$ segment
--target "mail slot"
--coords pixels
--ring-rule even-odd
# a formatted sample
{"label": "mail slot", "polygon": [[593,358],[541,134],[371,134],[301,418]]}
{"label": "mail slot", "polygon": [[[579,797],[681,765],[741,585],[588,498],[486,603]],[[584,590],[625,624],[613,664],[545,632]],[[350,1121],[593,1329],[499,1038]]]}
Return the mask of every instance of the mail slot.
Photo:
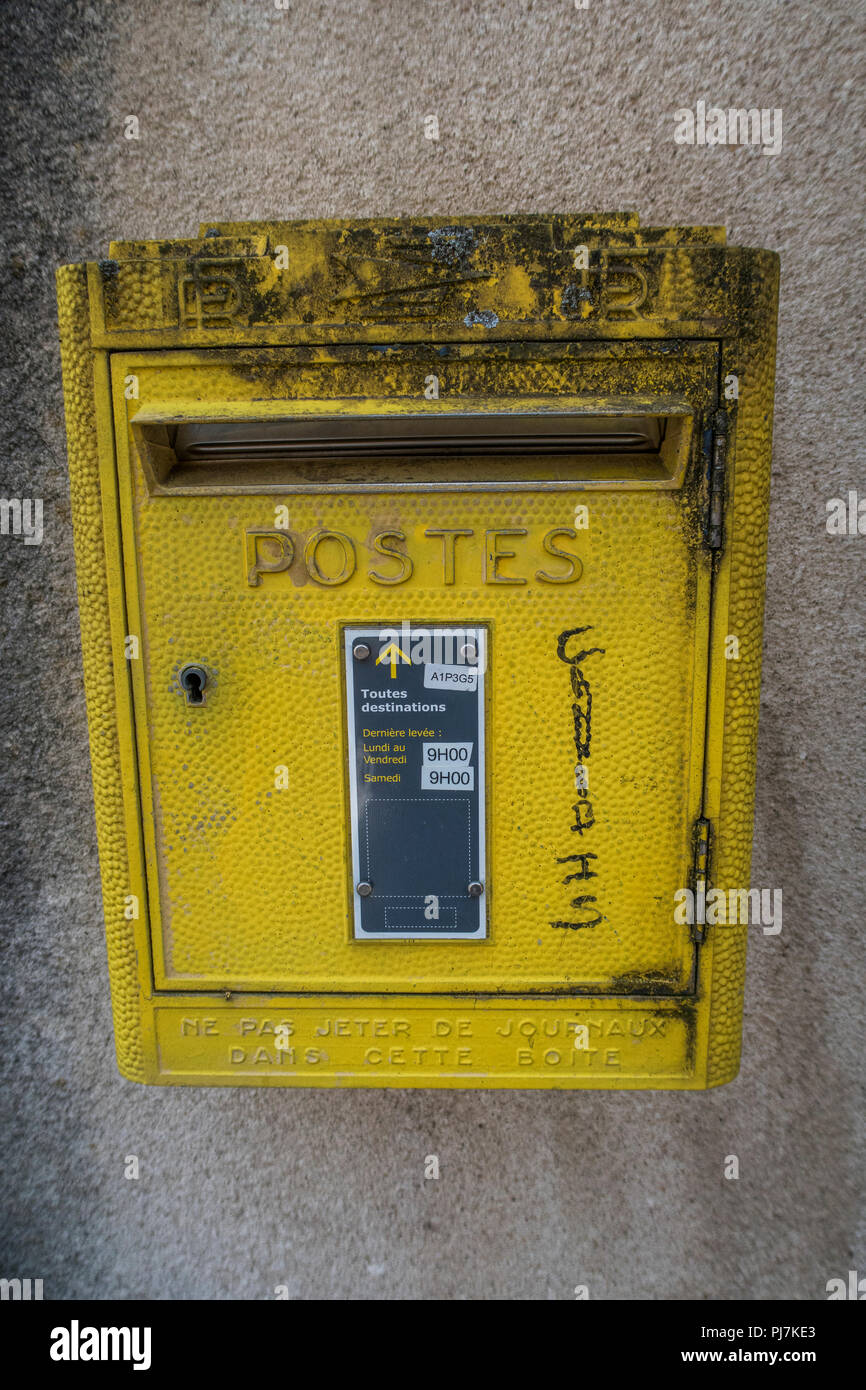
{"label": "mail slot", "polygon": [[71,486],[92,766],[118,1060],[125,1077],[160,1084],[566,1088],[706,1088],[732,1079],[738,1068],[748,921],[715,921],[703,910],[711,892],[748,894],[772,413],[778,260],[769,252],[727,247],[722,228],[641,228],[634,215],[411,221],[207,224],[189,241],[114,243],[106,260],[57,272]]}

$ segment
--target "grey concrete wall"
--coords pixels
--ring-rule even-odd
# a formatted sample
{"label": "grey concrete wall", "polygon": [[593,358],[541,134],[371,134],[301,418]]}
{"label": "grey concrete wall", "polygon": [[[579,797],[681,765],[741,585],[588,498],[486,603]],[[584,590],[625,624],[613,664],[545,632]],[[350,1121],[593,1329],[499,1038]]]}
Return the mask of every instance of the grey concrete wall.
{"label": "grey concrete wall", "polygon": [[[568,1298],[584,1282],[593,1298],[824,1298],[827,1278],[866,1266],[856,1158],[861,1095],[864,883],[863,624],[865,539],[826,535],[825,499],[866,483],[863,456],[863,8],[841,0],[806,6],[781,0],[590,0],[585,12],[568,0],[293,0],[283,13],[269,0],[130,0],[125,4],[33,2],[4,5],[6,138],[0,495],[44,497],[46,534],[41,548],[1,537],[3,853],[2,1274],[44,1278],[46,1297],[265,1298],[282,1282],[299,1298]],[[146,1090],[121,1081],[115,1069],[87,752],[53,294],[55,264],[104,255],[109,237],[190,235],[204,218],[637,209],[645,222],[727,223],[731,240],[780,250],[783,270],[766,635],[753,883],[784,889],[782,935],[751,935],[742,1074],[729,1088],[696,1095]],[[672,111],[699,100],[783,108],[782,153],[674,145]],[[423,1155],[440,1155],[442,1179],[422,1181]],[[439,114],[441,142],[423,139],[422,117]],[[123,1180],[123,1156],[140,1156],[141,1180]],[[723,1180],[723,1157],[740,1156],[740,1181]],[[124,116],[139,115],[141,140],[123,139]]]}

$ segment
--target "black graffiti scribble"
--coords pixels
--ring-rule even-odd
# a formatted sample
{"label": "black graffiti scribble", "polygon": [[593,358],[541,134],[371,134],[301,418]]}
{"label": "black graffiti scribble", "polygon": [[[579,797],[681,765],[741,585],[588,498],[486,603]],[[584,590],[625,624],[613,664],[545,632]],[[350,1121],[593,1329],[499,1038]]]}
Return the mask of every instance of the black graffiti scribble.
{"label": "black graffiti scribble", "polygon": [[568,642],[571,638],[589,630],[589,626],[567,630],[557,639],[557,657],[571,667],[570,677],[574,699],[572,707],[574,726],[574,740],[579,762],[583,762],[589,757],[591,741],[591,717],[592,699],[590,687],[580,668],[580,663],[589,656],[595,654],[604,654],[604,649],[592,648],[580,651],[570,658],[565,651]]}
{"label": "black graffiti scribble", "polygon": [[[570,667],[570,677],[573,695],[572,713],[574,726],[574,742],[579,764],[585,762],[590,756],[592,726],[591,722],[592,698],[590,686],[581,669],[581,664],[589,655],[604,654],[604,649],[590,648],[579,651],[572,656],[566,655],[566,648],[571,638],[590,630],[590,626],[568,629],[557,638],[557,657]],[[581,835],[595,824],[594,812],[587,795],[583,793],[574,805],[575,822],[570,829]]]}
{"label": "black graffiti scribble", "polygon": [[566,876],[562,881],[566,883],[574,881],[581,881],[599,876],[586,863],[590,859],[597,859],[597,855],[591,852],[585,852],[580,854],[570,855],[562,858],[558,858],[556,862],[560,864],[575,862],[579,862],[580,866],[579,870]]}
{"label": "black graffiti scribble", "polygon": [[[592,654],[605,654],[602,648],[586,648],[570,656],[565,652],[570,640],[590,630],[590,625],[566,630],[557,638],[557,657],[570,667],[570,677],[573,696],[572,712],[574,731],[573,735],[578,765],[583,764],[590,756],[592,727],[592,696],[590,686],[581,669],[581,663]],[[594,810],[586,792],[582,793],[573,805],[575,821],[570,830],[581,835],[595,824]],[[564,884],[596,877],[597,873],[588,866],[588,859],[598,859],[594,853],[587,852],[559,858],[558,863],[577,863],[580,867],[562,880]],[[594,913],[587,921],[572,921],[558,920],[550,923],[551,927],[578,930],[596,926],[604,920],[602,914]],[[598,900],[592,895],[582,895],[571,900],[571,907],[579,909]]]}
{"label": "black graffiti scribble", "polygon": [[[574,921],[558,920],[550,923],[551,927],[577,930],[594,927],[600,924],[604,919],[602,915],[595,912],[590,919],[578,922]],[[592,895],[582,895],[571,900],[571,906],[579,909],[590,903],[597,903],[597,898]]]}

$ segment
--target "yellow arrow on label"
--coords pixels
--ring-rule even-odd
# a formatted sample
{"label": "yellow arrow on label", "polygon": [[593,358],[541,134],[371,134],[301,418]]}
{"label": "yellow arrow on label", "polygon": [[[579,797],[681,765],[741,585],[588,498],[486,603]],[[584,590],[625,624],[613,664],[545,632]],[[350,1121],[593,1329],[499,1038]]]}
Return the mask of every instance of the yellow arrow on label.
{"label": "yellow arrow on label", "polygon": [[390,663],[390,676],[392,680],[396,678],[396,670],[398,657],[402,657],[405,663],[411,664],[410,659],[399,647],[394,641],[388,647],[384,648],[377,659],[376,664]]}

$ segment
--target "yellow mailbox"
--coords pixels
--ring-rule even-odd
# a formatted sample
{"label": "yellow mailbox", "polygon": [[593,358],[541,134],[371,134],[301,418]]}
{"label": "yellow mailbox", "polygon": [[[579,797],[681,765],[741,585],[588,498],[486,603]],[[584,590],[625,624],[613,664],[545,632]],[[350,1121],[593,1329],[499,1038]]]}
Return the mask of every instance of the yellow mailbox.
{"label": "yellow mailbox", "polygon": [[729,1081],[738,1069],[747,924],[709,924],[700,910],[709,888],[748,889],[771,439],[778,258],[766,251],[726,247],[722,228],[641,228],[634,215],[206,224],[196,239],[115,243],[106,260],[57,273],[86,692],[118,1058],[124,1077],[154,1083],[326,1086],[701,1088]]}

